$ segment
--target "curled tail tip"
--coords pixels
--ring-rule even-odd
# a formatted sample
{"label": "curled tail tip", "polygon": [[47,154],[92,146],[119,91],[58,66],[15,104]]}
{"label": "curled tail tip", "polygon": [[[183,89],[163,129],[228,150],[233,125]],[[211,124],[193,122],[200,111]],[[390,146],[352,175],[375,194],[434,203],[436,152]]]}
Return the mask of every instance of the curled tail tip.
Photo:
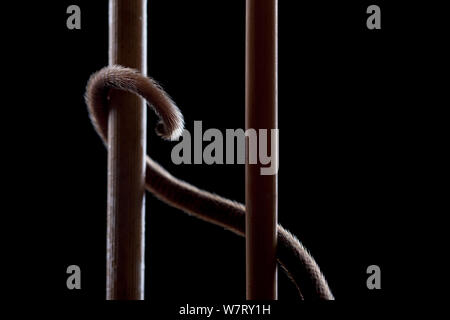
{"label": "curled tail tip", "polygon": [[163,121],[159,121],[155,129],[156,132],[158,136],[159,136],[165,140],[172,141],[176,141],[181,137],[184,130],[184,121],[182,116],[180,117],[175,119],[173,124],[172,124],[168,127]]}
{"label": "curled tail tip", "polygon": [[[104,67],[91,75],[87,83],[84,97],[94,123],[97,124],[96,117],[101,116],[106,116],[106,109],[100,110],[102,106],[102,98],[106,93],[105,89],[110,88],[119,89],[135,93],[145,99],[148,104],[152,107],[161,120],[156,127],[156,133],[165,140],[175,141],[182,135],[184,128],[184,121],[182,113],[170,97],[158,83],[153,79],[144,75],[137,70],[119,65],[114,64]],[[100,128],[101,131],[105,131],[105,128]]]}

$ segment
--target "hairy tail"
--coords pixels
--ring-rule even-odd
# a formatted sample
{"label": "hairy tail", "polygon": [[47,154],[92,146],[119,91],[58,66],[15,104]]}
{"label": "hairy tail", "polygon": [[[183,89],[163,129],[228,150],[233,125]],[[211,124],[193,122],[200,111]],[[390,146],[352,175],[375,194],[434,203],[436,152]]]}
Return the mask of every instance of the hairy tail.
{"label": "hairy tail", "polygon": [[[120,66],[114,65],[102,69],[91,76],[87,85],[85,98],[94,127],[103,140],[107,145],[108,119],[108,112],[107,93],[110,88],[119,89],[135,93],[144,98],[157,114],[161,120],[156,129],[157,133],[164,138],[170,140],[175,140],[181,136],[184,126],[183,117],[177,106],[155,81],[142,75],[138,71]],[[245,236],[245,206],[241,204],[200,189],[188,183],[174,177],[160,165],[147,156],[146,161],[146,189],[166,203],[198,218],[223,227],[241,236]],[[278,224],[277,235],[277,258],[280,265],[297,288],[302,299],[309,300],[335,300],[328,285],[316,262],[296,237]]]}

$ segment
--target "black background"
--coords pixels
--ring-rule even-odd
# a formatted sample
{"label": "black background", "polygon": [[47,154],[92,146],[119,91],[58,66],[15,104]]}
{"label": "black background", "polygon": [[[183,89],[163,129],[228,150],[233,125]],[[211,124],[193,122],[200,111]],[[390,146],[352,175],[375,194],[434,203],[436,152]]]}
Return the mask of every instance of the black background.
{"label": "black background", "polygon": [[[419,179],[414,146],[421,138],[422,122],[415,121],[424,111],[422,101],[430,103],[422,83],[432,69],[435,41],[441,41],[437,27],[417,15],[428,17],[439,10],[434,7],[403,1],[390,2],[380,1],[279,1],[279,123],[280,133],[279,222],[296,235],[310,251],[322,269],[337,300],[342,302],[357,301],[374,305],[406,295],[400,285],[406,263],[398,262],[405,249],[404,222],[422,206],[414,191]],[[22,208],[33,206],[33,212],[25,223],[32,240],[17,244],[27,252],[21,278],[33,273],[33,285],[26,289],[27,296],[37,299],[71,301],[90,300],[100,303],[105,299],[106,203],[106,151],[90,122],[83,97],[89,75],[108,64],[108,2],[104,1],[62,1],[42,4],[34,20],[16,21],[10,27],[24,27],[21,41],[14,42],[31,53],[23,64],[27,69],[28,94],[21,96],[29,113],[23,125],[33,133],[24,141],[35,170],[25,170],[26,188],[18,202]],[[203,128],[244,128],[245,1],[189,1],[151,0],[148,13],[148,74],[161,83],[183,112],[187,129],[192,132],[194,120],[203,120]],[[169,301],[179,303],[241,301],[245,300],[245,240],[227,231],[190,217],[147,194],[146,249],[146,301],[154,306]],[[197,186],[244,203],[244,165],[173,165],[169,157],[174,143],[159,140],[153,130],[157,118],[148,111],[148,153],[176,176]],[[66,289],[66,267],[73,263],[82,269],[82,290]],[[371,4],[380,5],[382,13],[382,30],[368,30],[366,8]],[[372,264],[380,265],[382,273],[382,290],[368,290],[366,268]],[[68,30],[66,9],[71,3],[81,6],[82,30]],[[295,300],[295,291],[280,269],[279,276],[279,300],[287,302]]]}

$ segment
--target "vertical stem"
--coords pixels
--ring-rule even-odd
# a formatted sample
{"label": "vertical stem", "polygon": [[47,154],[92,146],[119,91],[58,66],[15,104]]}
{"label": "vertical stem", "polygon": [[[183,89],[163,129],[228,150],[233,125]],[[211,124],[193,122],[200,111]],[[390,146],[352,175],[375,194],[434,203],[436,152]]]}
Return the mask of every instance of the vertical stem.
{"label": "vertical stem", "polygon": [[[278,146],[273,146],[270,137],[271,129],[277,129],[277,0],[247,0],[246,5],[246,129],[268,129],[267,150],[278,150]],[[247,300],[277,300],[276,228],[277,224],[277,174],[269,175],[262,175],[260,169],[264,166],[260,163],[254,164],[249,163],[249,141],[247,138],[246,185],[246,268]]]}
{"label": "vertical stem", "polygon": [[[146,112],[145,103],[139,98],[131,94],[116,90],[111,90],[108,97],[110,106],[108,139],[109,143],[108,154],[108,196],[107,219],[107,300],[125,299],[129,300],[144,299],[144,261],[145,197],[144,188],[145,168],[144,164],[146,151]],[[109,64],[117,64],[137,69],[146,75],[146,54],[147,0],[109,0]]]}

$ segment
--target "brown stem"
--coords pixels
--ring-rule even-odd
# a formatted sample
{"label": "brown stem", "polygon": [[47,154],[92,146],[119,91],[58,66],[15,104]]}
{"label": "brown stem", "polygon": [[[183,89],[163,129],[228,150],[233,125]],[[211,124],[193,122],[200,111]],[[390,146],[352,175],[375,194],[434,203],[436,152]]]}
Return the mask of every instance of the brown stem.
{"label": "brown stem", "polygon": [[[276,258],[277,236],[277,174],[269,175],[262,175],[260,169],[264,166],[260,163],[254,164],[249,163],[249,140],[247,140],[246,181],[246,276],[247,300],[277,300],[277,269]],[[271,136],[271,129],[277,129],[277,0],[247,0],[246,15],[246,129],[266,129],[269,137]],[[277,146],[271,146],[271,138],[268,142],[267,150],[278,150]]]}
{"label": "brown stem", "polygon": [[[137,96],[130,93],[112,89],[108,95],[110,112],[108,119],[109,126],[108,135],[109,146],[108,153],[108,196],[107,219],[107,300],[130,299],[144,299],[144,251],[145,185],[146,126],[146,113],[145,102]],[[146,75],[146,20],[147,0],[109,0],[109,65],[118,64],[136,69]]]}

